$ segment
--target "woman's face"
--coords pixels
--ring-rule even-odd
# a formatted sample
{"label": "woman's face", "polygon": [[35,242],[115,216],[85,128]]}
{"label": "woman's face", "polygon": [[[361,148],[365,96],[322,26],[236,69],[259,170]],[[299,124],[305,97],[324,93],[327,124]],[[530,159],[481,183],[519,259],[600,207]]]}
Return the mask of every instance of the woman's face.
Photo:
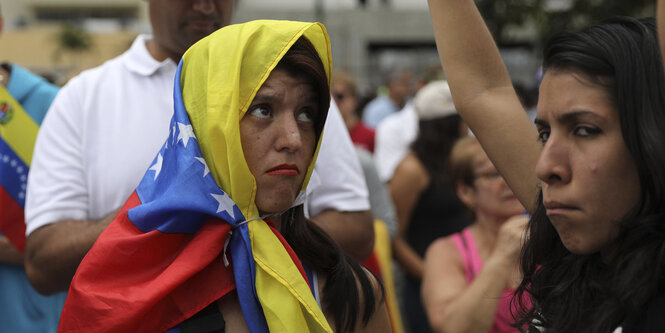
{"label": "woman's face", "polygon": [[549,70],[541,83],[536,123],[543,149],[535,170],[542,183],[543,202],[550,220],[557,231],[565,247],[570,251],[577,254],[606,253],[611,250],[611,245],[618,233],[617,221],[627,214],[639,202],[640,190],[637,168],[623,140],[618,111],[611,101],[611,96],[600,86],[591,84],[590,78],[567,71]]}
{"label": "woman's face", "polygon": [[355,92],[353,92],[350,86],[345,83],[341,81],[333,81],[331,88],[332,95],[344,119],[346,120],[355,115],[355,111],[357,104],[357,100],[355,96]]}
{"label": "woman's face", "polygon": [[314,120],[319,111],[316,96],[312,88],[305,79],[295,78],[281,70],[274,70],[257,93],[248,110],[240,122],[240,130],[242,146],[246,161],[257,183],[256,204],[261,213],[275,213],[289,208],[293,203],[301,187],[314,153],[316,142]]}
{"label": "woman's face", "polygon": [[478,146],[478,151],[473,158],[472,162],[474,174],[474,185],[472,190],[473,198],[472,206],[478,216],[482,215],[489,216],[495,219],[503,220],[523,213],[525,209],[518,200],[482,149]]}

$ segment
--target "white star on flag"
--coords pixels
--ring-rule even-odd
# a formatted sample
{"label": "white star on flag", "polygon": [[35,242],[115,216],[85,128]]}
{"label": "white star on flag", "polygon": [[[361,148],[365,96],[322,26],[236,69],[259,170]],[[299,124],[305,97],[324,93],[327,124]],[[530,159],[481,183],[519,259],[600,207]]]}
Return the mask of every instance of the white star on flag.
{"label": "white star on flag", "polygon": [[176,127],[174,124],[172,128],[172,133],[171,138],[172,136],[172,140],[176,140],[175,131],[176,133]]}
{"label": "white star on flag", "polygon": [[162,154],[158,154],[157,160],[155,164],[148,169],[150,170],[154,170],[155,172],[154,181],[157,178],[161,170],[162,166],[163,159],[161,155]]}
{"label": "white star on flag", "polygon": [[200,157],[195,157],[195,159],[202,163],[204,167],[204,171],[203,176],[204,177],[210,172],[208,167],[206,163],[204,158]]}
{"label": "white star on flag", "polygon": [[177,141],[183,140],[184,145],[186,148],[189,139],[191,138],[196,139],[195,134],[194,136],[193,130],[191,125],[186,125],[182,123],[176,123],[178,124],[179,132],[178,136]]}
{"label": "white star on flag", "polygon": [[233,208],[234,208],[235,204],[225,193],[221,194],[217,194],[211,193],[211,194],[219,204],[218,208],[217,209],[217,213],[219,213],[223,211],[227,212],[231,217],[233,219],[235,219]]}

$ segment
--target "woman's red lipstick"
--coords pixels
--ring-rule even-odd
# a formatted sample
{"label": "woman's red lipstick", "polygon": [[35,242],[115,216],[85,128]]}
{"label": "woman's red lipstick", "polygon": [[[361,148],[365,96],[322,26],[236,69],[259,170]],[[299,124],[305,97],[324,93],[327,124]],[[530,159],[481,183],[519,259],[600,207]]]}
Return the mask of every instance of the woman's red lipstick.
{"label": "woman's red lipstick", "polygon": [[267,171],[267,174],[271,175],[275,175],[296,176],[300,174],[299,170],[297,166],[292,164],[282,164],[272,168]]}

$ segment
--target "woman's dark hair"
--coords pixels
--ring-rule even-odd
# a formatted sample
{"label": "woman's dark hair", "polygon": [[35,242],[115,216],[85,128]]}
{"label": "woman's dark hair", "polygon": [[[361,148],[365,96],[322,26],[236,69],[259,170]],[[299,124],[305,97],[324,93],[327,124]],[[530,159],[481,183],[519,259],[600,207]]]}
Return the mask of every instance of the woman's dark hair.
{"label": "woman's dark hair", "polygon": [[[665,83],[654,20],[616,17],[576,33],[567,32],[556,35],[549,41],[544,54],[545,71],[560,71],[579,74],[577,78],[606,89],[618,111],[623,139],[637,167],[641,189],[639,202],[626,216],[618,218],[619,233],[613,244],[613,255],[603,261],[599,254],[579,255],[569,252],[564,246],[546,214],[541,194],[527,228],[528,238],[521,255],[521,266],[524,276],[513,301],[519,303],[517,327],[532,325],[535,318],[548,332],[610,332],[626,318],[640,313],[652,297],[663,292],[665,261],[665,136]],[[518,301],[528,294],[531,298],[533,309]]]}
{"label": "woman's dark hair", "polygon": [[291,76],[298,78],[305,78],[312,87],[318,102],[318,112],[315,116],[315,128],[317,139],[320,137],[330,104],[330,88],[328,78],[322,63],[315,48],[308,39],[303,36],[298,39],[287,52],[279,62],[274,70],[284,70]]}
{"label": "woman's dark hair", "polygon": [[456,140],[460,138],[461,117],[457,114],[419,121],[419,130],[415,141],[410,145],[417,158],[421,161],[432,178],[438,178],[439,182],[447,181],[448,177],[447,171],[447,163],[450,152]]}
{"label": "woman's dark hair", "polygon": [[[365,269],[354,259],[345,254],[329,235],[313,222],[306,219],[301,205],[293,208],[282,216],[281,233],[297,255],[304,265],[318,271],[324,272],[327,278],[323,291],[322,304],[325,310],[332,315],[335,325],[335,332],[347,332],[354,331],[359,318],[362,318],[362,324],[366,326],[372,314],[376,311],[374,287],[372,282],[372,278],[379,284],[382,302],[384,298],[384,291],[379,279],[375,276],[370,277],[371,271]],[[360,309],[361,294],[364,301],[364,307]]]}
{"label": "woman's dark hair", "polygon": [[[325,273],[327,278],[323,291],[322,304],[325,310],[332,315],[337,332],[353,331],[361,313],[363,325],[367,324],[375,310],[375,299],[374,288],[369,274],[353,259],[344,254],[337,244],[319,227],[304,217],[302,206],[297,206],[283,214],[280,232],[305,266]],[[313,45],[306,38],[301,37],[291,48],[279,62],[275,69],[285,70],[290,75],[308,80],[313,86],[318,99],[319,111],[315,119],[315,127],[318,138],[323,128],[330,102],[330,94],[327,76],[322,63]],[[360,296],[361,292],[364,302],[364,308],[360,310]]]}

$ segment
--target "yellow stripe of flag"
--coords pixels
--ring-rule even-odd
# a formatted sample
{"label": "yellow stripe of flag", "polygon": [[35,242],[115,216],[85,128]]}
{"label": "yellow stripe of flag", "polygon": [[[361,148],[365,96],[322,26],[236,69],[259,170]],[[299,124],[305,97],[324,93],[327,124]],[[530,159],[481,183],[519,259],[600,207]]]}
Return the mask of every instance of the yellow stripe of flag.
{"label": "yellow stripe of flag", "polygon": [[30,166],[35,142],[39,127],[21,106],[9,93],[5,87],[0,85],[0,108],[6,103],[9,107],[8,112],[5,116],[4,121],[0,123],[0,136],[23,161],[26,165]]}

